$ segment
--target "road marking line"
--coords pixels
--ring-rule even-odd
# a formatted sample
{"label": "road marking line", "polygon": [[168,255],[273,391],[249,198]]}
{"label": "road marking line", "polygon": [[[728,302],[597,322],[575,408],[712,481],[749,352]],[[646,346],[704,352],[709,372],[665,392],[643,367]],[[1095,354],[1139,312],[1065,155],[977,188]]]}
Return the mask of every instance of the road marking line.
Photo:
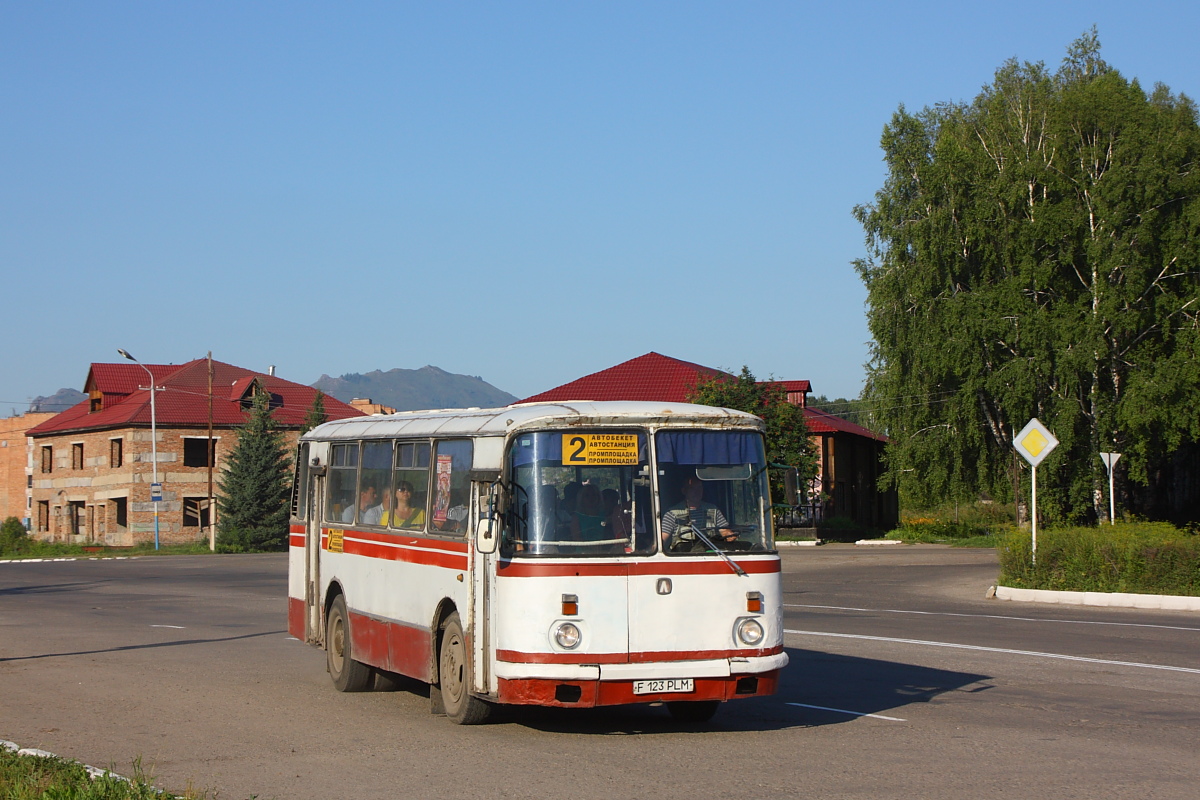
{"label": "road marking line", "polygon": [[833,712],[862,717],[869,717],[892,721],[902,722],[906,722],[907,720],[899,718],[877,714],[853,711],[800,703],[790,702],[786,705]]}
{"label": "road marking line", "polygon": [[1019,621],[1090,625],[1101,625],[1150,628],[1185,631],[1200,632],[1200,628],[1139,623],[1128,623],[1105,621],[1081,620],[1059,620],[1000,615],[920,611],[913,610],[879,609],[806,604],[784,604],[785,607],[865,612],[978,618]]}
{"label": "road marking line", "polygon": [[153,624],[149,627],[163,628],[178,629],[185,629],[185,627],[181,626],[161,624]]}
{"label": "road marking line", "polygon": [[855,639],[930,646],[1046,658],[1107,665],[1132,667],[1200,674],[1200,669],[1134,662],[1119,661],[1041,652],[931,641],[899,638],[811,631],[804,631],[785,629],[786,634]]}

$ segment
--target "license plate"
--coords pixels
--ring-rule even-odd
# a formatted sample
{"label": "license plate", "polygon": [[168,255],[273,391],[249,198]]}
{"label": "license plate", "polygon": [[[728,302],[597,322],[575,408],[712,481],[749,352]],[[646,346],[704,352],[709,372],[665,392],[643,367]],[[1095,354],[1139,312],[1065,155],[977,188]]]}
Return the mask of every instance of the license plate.
{"label": "license plate", "polygon": [[634,695],[668,693],[685,693],[694,691],[694,679],[659,679],[657,680],[638,680],[633,682],[633,691]]}

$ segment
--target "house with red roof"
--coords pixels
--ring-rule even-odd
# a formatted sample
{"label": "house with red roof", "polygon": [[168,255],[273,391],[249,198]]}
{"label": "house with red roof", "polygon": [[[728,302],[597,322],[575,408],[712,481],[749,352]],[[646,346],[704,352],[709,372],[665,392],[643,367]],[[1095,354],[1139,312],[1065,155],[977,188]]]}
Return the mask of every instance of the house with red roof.
{"label": "house with red roof", "polygon": [[[202,357],[181,365],[122,363],[92,363],[83,388],[89,399],[34,426],[25,433],[33,445],[31,532],[37,538],[53,541],[127,546],[153,540],[155,503],[151,499],[156,450],[158,480],[162,488],[158,524],[160,543],[189,543],[208,536],[208,526],[216,521],[209,508],[221,471],[256,394],[267,392],[272,414],[289,447],[293,447],[318,390],[291,381]],[[362,415],[363,411],[325,395],[323,402],[329,420]],[[151,446],[152,408],[148,370],[154,379],[153,426],[156,436]]]}
{"label": "house with red roof", "polygon": [[[782,386],[790,402],[803,408],[818,457],[818,476],[810,491],[817,518],[845,517],[860,525],[886,530],[896,526],[898,519],[898,502],[895,492],[881,490],[879,486],[885,437],[834,415],[806,406],[811,387],[808,380],[774,381]],[[562,402],[574,400],[606,400],[686,402],[690,391],[701,379],[732,375],[720,370],[652,352],[526,398],[520,402]]]}

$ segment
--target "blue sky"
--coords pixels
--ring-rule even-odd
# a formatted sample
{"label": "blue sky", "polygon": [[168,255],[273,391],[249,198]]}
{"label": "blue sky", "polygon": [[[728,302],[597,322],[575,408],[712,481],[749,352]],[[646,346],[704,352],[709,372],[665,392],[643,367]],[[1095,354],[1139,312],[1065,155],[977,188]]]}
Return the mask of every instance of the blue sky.
{"label": "blue sky", "polygon": [[839,3],[349,3],[255,2],[29,3],[4,0],[0,5],[0,251],[9,337],[0,354],[0,414],[64,386],[81,388],[90,361],[116,361],[119,346],[146,362],[179,363],[205,355],[306,383],[328,374],[435,365],[525,396],[653,350],[718,368],[750,367],[759,377],[808,378],[819,395],[857,396],[869,354],[863,288],[850,262],[864,254],[863,234],[851,213],[883,184],[879,133],[896,108],[971,99],[1008,57],[1058,65],[1069,43],[1096,24],[1106,60],[1126,75],[1200,98],[1199,5],[1181,2]]}

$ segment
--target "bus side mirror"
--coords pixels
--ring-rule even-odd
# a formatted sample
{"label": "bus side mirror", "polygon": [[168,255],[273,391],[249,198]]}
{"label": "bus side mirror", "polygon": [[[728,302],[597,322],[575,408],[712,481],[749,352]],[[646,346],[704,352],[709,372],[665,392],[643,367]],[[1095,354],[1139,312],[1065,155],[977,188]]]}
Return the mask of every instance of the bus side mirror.
{"label": "bus side mirror", "polygon": [[499,481],[492,483],[487,494],[481,497],[481,505],[476,532],[476,550],[482,554],[491,554],[497,550],[500,533],[502,529],[502,491]]}

